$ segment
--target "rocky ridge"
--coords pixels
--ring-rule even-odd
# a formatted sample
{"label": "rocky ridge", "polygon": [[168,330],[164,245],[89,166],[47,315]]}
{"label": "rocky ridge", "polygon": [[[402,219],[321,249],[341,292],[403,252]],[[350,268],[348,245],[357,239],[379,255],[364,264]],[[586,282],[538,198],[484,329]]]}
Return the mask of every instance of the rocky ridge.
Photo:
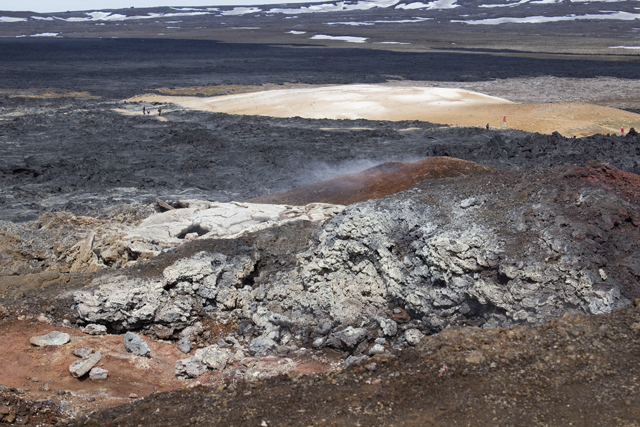
{"label": "rocky ridge", "polygon": [[261,269],[261,259],[267,255],[254,247],[242,248],[235,254],[203,250],[166,264],[160,277],[138,277],[116,272],[95,279],[89,287],[74,294],[75,308],[80,322],[104,324],[113,331],[142,330],[163,339],[186,337],[196,338],[199,323],[204,317],[235,326],[236,349],[254,354],[286,354],[302,346],[329,347],[345,352],[345,356],[384,353],[419,341],[420,334],[432,334],[452,325],[500,326],[518,324],[540,324],[568,312],[601,314],[629,304],[637,295],[639,222],[639,178],[599,163],[584,167],[526,172],[505,172],[422,182],[411,189],[383,199],[351,205],[331,220],[323,221],[305,250],[300,252],[292,264]]}

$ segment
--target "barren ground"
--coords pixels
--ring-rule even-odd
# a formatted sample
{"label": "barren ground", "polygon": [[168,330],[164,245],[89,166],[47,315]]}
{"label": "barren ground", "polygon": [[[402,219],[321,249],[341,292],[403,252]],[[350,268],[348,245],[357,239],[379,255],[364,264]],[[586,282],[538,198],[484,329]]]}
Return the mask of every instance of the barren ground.
{"label": "barren ground", "polygon": [[[391,161],[414,161],[433,156],[457,157],[499,170],[569,166],[595,160],[607,162],[628,173],[606,172],[637,195],[640,152],[636,137],[617,137],[622,126],[639,128],[640,88],[638,54],[611,51],[610,46],[638,41],[633,21],[610,24],[606,21],[525,27],[474,28],[442,23],[426,32],[408,25],[403,33],[412,46],[358,47],[284,34],[293,26],[267,18],[261,31],[205,27],[198,19],[163,38],[161,23],[95,26],[92,22],[71,29],[65,22],[33,21],[25,27],[3,25],[0,32],[0,184],[0,322],[3,350],[0,354],[0,423],[36,425],[55,424],[116,426],[163,425],[239,426],[366,425],[639,426],[640,302],[603,316],[568,315],[544,325],[481,329],[473,327],[452,328],[424,339],[418,346],[341,370],[342,354],[330,350],[288,353],[291,365],[282,357],[236,362],[225,375],[207,374],[196,381],[179,380],[172,374],[175,361],[183,356],[173,343],[147,339],[153,351],[150,359],[133,356],[124,351],[121,335],[91,336],[82,333],[70,312],[70,292],[86,285],[97,273],[69,273],[58,258],[97,224],[135,224],[152,211],[156,196],[168,200],[199,198],[223,201],[247,199],[287,191]],[[301,107],[311,103],[299,93],[355,84],[401,89],[442,87],[475,92],[510,101],[489,105],[420,111],[404,104],[377,115],[330,116],[349,120],[304,119],[327,116],[327,106],[305,114]],[[182,249],[184,254],[205,248],[267,246],[276,255],[264,262],[275,268],[304,248],[314,228],[307,224],[296,230],[273,231],[230,242],[194,242]],[[278,119],[270,106],[250,111],[263,117],[229,115],[246,110],[213,110],[207,98],[243,94],[250,104],[256,103],[256,91],[289,92],[297,103]],[[101,350],[110,377],[105,381],[77,380],[68,374],[72,348],[88,346]],[[34,348],[28,338],[54,330],[68,331],[73,340],[64,347]],[[236,325],[207,324],[208,338],[195,344],[214,343]],[[134,274],[153,275],[179,250],[151,263],[139,263]],[[14,38],[25,32],[62,31],[67,39]],[[302,23],[307,31],[326,32],[325,23],[315,16]],[[397,34],[395,27],[379,26],[374,39],[382,42]],[[260,381],[237,380],[248,372],[278,376]],[[250,17],[223,17],[237,27],[253,24]],[[370,28],[353,27],[349,34],[370,36]],[[141,115],[142,104],[152,108],[152,116]],[[637,282],[629,281],[628,290],[637,293]],[[499,129],[506,114],[509,130]],[[562,138],[600,133],[589,138]],[[365,18],[376,19],[374,10]]]}

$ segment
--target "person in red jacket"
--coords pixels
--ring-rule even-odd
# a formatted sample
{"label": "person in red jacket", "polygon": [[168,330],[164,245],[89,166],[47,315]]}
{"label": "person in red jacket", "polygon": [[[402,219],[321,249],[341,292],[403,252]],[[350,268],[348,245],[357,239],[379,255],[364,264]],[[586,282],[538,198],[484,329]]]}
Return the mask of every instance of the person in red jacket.
{"label": "person in red jacket", "polygon": [[501,127],[505,128],[507,127],[506,120],[506,116],[504,116],[503,119],[503,126]]}

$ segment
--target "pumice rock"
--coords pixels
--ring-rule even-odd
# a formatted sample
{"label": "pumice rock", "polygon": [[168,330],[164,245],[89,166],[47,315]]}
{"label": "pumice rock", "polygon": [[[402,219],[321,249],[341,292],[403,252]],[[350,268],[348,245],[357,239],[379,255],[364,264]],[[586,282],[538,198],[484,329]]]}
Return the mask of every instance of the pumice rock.
{"label": "pumice rock", "polygon": [[196,350],[195,357],[211,369],[221,371],[225,368],[228,362],[229,362],[233,355],[229,350],[222,349],[215,345]]}
{"label": "pumice rock", "polygon": [[103,380],[107,379],[108,375],[108,370],[102,368],[96,367],[95,367],[90,370],[89,375],[90,379],[93,381],[99,380]]}
{"label": "pumice rock", "polygon": [[414,329],[409,329],[404,332],[404,337],[408,344],[412,345],[410,346],[415,346],[419,344],[420,340],[424,337],[424,335],[420,330]]}
{"label": "pumice rock", "polygon": [[183,359],[177,360],[174,371],[176,377],[186,379],[192,378],[196,378],[208,371],[208,366],[199,359],[193,356]]}
{"label": "pumice rock", "polygon": [[138,356],[146,357],[150,357],[150,349],[145,341],[139,336],[131,332],[128,332],[124,335],[123,340],[125,348],[128,352]]}
{"label": "pumice rock", "polygon": [[37,346],[49,346],[47,345],[58,346],[63,345],[69,342],[70,338],[69,334],[58,331],[54,331],[42,336],[33,337],[29,340],[31,344]]}
{"label": "pumice rock", "polygon": [[101,359],[101,352],[94,352],[89,358],[85,359],[78,360],[72,363],[69,368],[70,373],[75,377],[79,378],[83,376],[89,372]]}

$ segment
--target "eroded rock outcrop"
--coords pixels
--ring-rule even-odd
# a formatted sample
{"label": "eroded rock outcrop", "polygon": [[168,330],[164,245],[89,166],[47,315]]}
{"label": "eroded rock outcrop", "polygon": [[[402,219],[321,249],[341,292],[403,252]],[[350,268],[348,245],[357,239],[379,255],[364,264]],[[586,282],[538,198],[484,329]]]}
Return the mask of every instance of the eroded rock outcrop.
{"label": "eroded rock outcrop", "polygon": [[580,169],[501,173],[424,182],[409,190],[383,199],[355,204],[321,226],[309,248],[298,255],[296,265],[260,272],[264,254],[254,248],[232,256],[204,251],[176,261],[163,270],[162,279],[122,276],[104,277],[95,281],[92,288],[75,294],[78,316],[86,322],[107,324],[115,330],[146,329],[161,337],[175,336],[203,315],[239,323],[238,335],[268,339],[276,345],[286,346],[302,340],[318,348],[327,345],[347,352],[363,352],[374,338],[381,337],[415,345],[423,333],[435,333],[450,325],[468,324],[482,326],[541,323],[569,311],[598,314],[626,305],[639,294],[640,197],[640,177],[597,164]]}

